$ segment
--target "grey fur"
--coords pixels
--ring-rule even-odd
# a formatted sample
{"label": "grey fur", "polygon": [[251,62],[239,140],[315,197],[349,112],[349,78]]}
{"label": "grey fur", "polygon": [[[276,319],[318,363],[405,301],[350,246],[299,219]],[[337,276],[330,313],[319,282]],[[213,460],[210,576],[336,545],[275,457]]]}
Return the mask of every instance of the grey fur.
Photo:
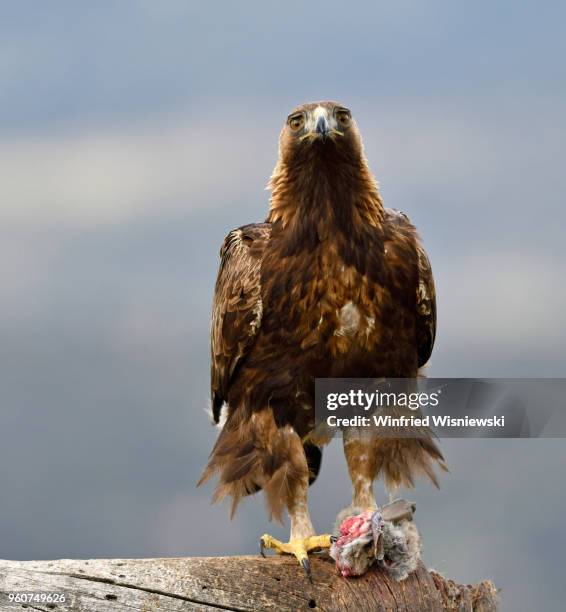
{"label": "grey fur", "polygon": [[[376,562],[393,576],[396,580],[401,581],[417,568],[422,549],[420,536],[416,526],[410,518],[404,518],[399,521],[380,521],[380,533],[378,542],[374,542],[374,536],[371,532],[361,537],[338,550],[334,543],[329,554],[335,559],[340,558],[350,567],[351,575],[362,575]],[[350,507],[343,510],[337,515],[334,530],[334,535],[339,536],[339,527],[346,518],[360,513],[363,509]]]}
{"label": "grey fur", "polygon": [[387,570],[396,580],[401,581],[405,579],[408,575],[416,569],[420,558],[422,549],[420,535],[414,522],[405,520],[397,524],[389,522],[385,522],[383,526],[382,536],[385,555],[382,561],[377,561],[379,565]]}

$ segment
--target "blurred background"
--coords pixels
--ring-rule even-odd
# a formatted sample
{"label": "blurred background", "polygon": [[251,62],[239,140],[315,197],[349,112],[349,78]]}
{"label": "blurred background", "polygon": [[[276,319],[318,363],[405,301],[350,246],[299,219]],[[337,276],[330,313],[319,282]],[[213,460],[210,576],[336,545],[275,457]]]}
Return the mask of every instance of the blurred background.
{"label": "blurred background", "polygon": [[[264,219],[269,199],[264,187],[276,160],[278,132],[288,112],[298,103],[330,97],[350,106],[363,134],[370,165],[379,180],[386,205],[405,211],[419,228],[432,261],[438,291],[439,329],[430,376],[561,377],[566,365],[565,208],[565,4],[555,2],[427,2],[305,3],[141,1],[40,3],[25,0],[0,7],[0,490],[0,557],[18,559],[255,554],[259,535],[266,531],[285,538],[287,530],[268,523],[260,496],[246,500],[231,523],[225,506],[209,508],[212,486],[194,488],[217,433],[207,417],[209,313],[220,244],[230,228]],[[406,497],[416,500],[426,563],[456,580],[470,582],[489,577],[502,589],[503,610],[563,609],[566,532],[564,528],[566,443],[547,440],[444,440],[442,446],[451,469],[438,492],[424,482]],[[338,510],[349,503],[350,489],[340,443],[336,441],[326,450],[321,477],[311,489],[311,511],[318,530],[328,530]]]}

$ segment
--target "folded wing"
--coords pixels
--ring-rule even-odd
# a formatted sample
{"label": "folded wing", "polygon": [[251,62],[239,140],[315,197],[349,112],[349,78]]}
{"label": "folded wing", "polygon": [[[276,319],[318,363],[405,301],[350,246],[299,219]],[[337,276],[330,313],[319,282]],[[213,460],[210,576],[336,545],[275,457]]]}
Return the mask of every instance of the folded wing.
{"label": "folded wing", "polygon": [[263,307],[261,295],[261,263],[264,251],[270,236],[270,224],[251,224],[232,231],[225,239],[220,253],[221,262],[215,288],[211,325],[211,391],[212,409],[215,422],[219,421],[222,405],[227,401],[230,384],[239,366],[253,343],[261,325]]}

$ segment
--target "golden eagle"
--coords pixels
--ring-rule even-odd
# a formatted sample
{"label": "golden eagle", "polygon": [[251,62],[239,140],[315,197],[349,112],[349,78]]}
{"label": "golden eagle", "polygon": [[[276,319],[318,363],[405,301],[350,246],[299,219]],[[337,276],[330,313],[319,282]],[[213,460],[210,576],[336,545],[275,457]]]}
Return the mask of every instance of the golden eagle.
{"label": "golden eagle", "polygon": [[[232,514],[241,497],[263,489],[270,514],[280,520],[284,507],[290,515],[290,541],[285,544],[265,534],[261,545],[295,555],[309,574],[308,550],[330,545],[330,535],[316,536],[307,508],[307,489],[319,472],[322,456],[320,443],[311,437],[314,425],[314,389],[316,377],[413,378],[428,360],[433,347],[436,324],[435,292],[430,264],[414,227],[405,214],[383,207],[377,183],[368,166],[358,128],[348,108],[329,101],[301,105],[290,114],[280,134],[278,160],[270,181],[270,209],[266,222],[244,226],[229,233],[220,251],[221,261],[215,290],[211,330],[211,389],[213,417],[223,425],[200,482],[217,472],[220,478],[213,500],[232,496]],[[425,473],[437,484],[433,468],[435,461],[444,469],[444,460],[431,436],[397,439],[376,436],[366,439],[345,436],[344,450],[353,487],[352,508],[376,508],[372,481],[381,475],[389,489],[413,485],[414,474]]]}

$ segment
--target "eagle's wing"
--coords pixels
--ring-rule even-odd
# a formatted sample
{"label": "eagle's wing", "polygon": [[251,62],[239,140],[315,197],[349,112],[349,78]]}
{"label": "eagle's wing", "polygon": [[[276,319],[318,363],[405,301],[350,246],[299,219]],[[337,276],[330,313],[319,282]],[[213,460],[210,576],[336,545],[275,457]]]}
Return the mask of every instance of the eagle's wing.
{"label": "eagle's wing", "polygon": [[418,368],[424,366],[428,361],[431,355],[436,335],[436,298],[435,289],[431,266],[425,250],[414,227],[405,213],[393,209],[385,208],[386,220],[400,230],[405,240],[409,240],[415,245],[417,253],[418,278],[416,302],[417,313],[416,318],[416,339],[418,358]]}
{"label": "eagle's wing", "polygon": [[418,368],[423,367],[428,361],[431,355],[434,344],[436,332],[436,298],[435,289],[432,271],[429,259],[423,246],[418,241],[417,246],[419,278],[417,292],[417,323],[416,327],[417,337],[418,361]]}
{"label": "eagle's wing", "polygon": [[218,423],[222,406],[227,400],[230,383],[238,366],[253,343],[261,324],[262,315],[261,280],[261,262],[271,231],[270,223],[246,225],[229,233],[224,242],[220,252],[221,262],[215,288],[211,325],[211,392],[212,408],[214,420]]}

